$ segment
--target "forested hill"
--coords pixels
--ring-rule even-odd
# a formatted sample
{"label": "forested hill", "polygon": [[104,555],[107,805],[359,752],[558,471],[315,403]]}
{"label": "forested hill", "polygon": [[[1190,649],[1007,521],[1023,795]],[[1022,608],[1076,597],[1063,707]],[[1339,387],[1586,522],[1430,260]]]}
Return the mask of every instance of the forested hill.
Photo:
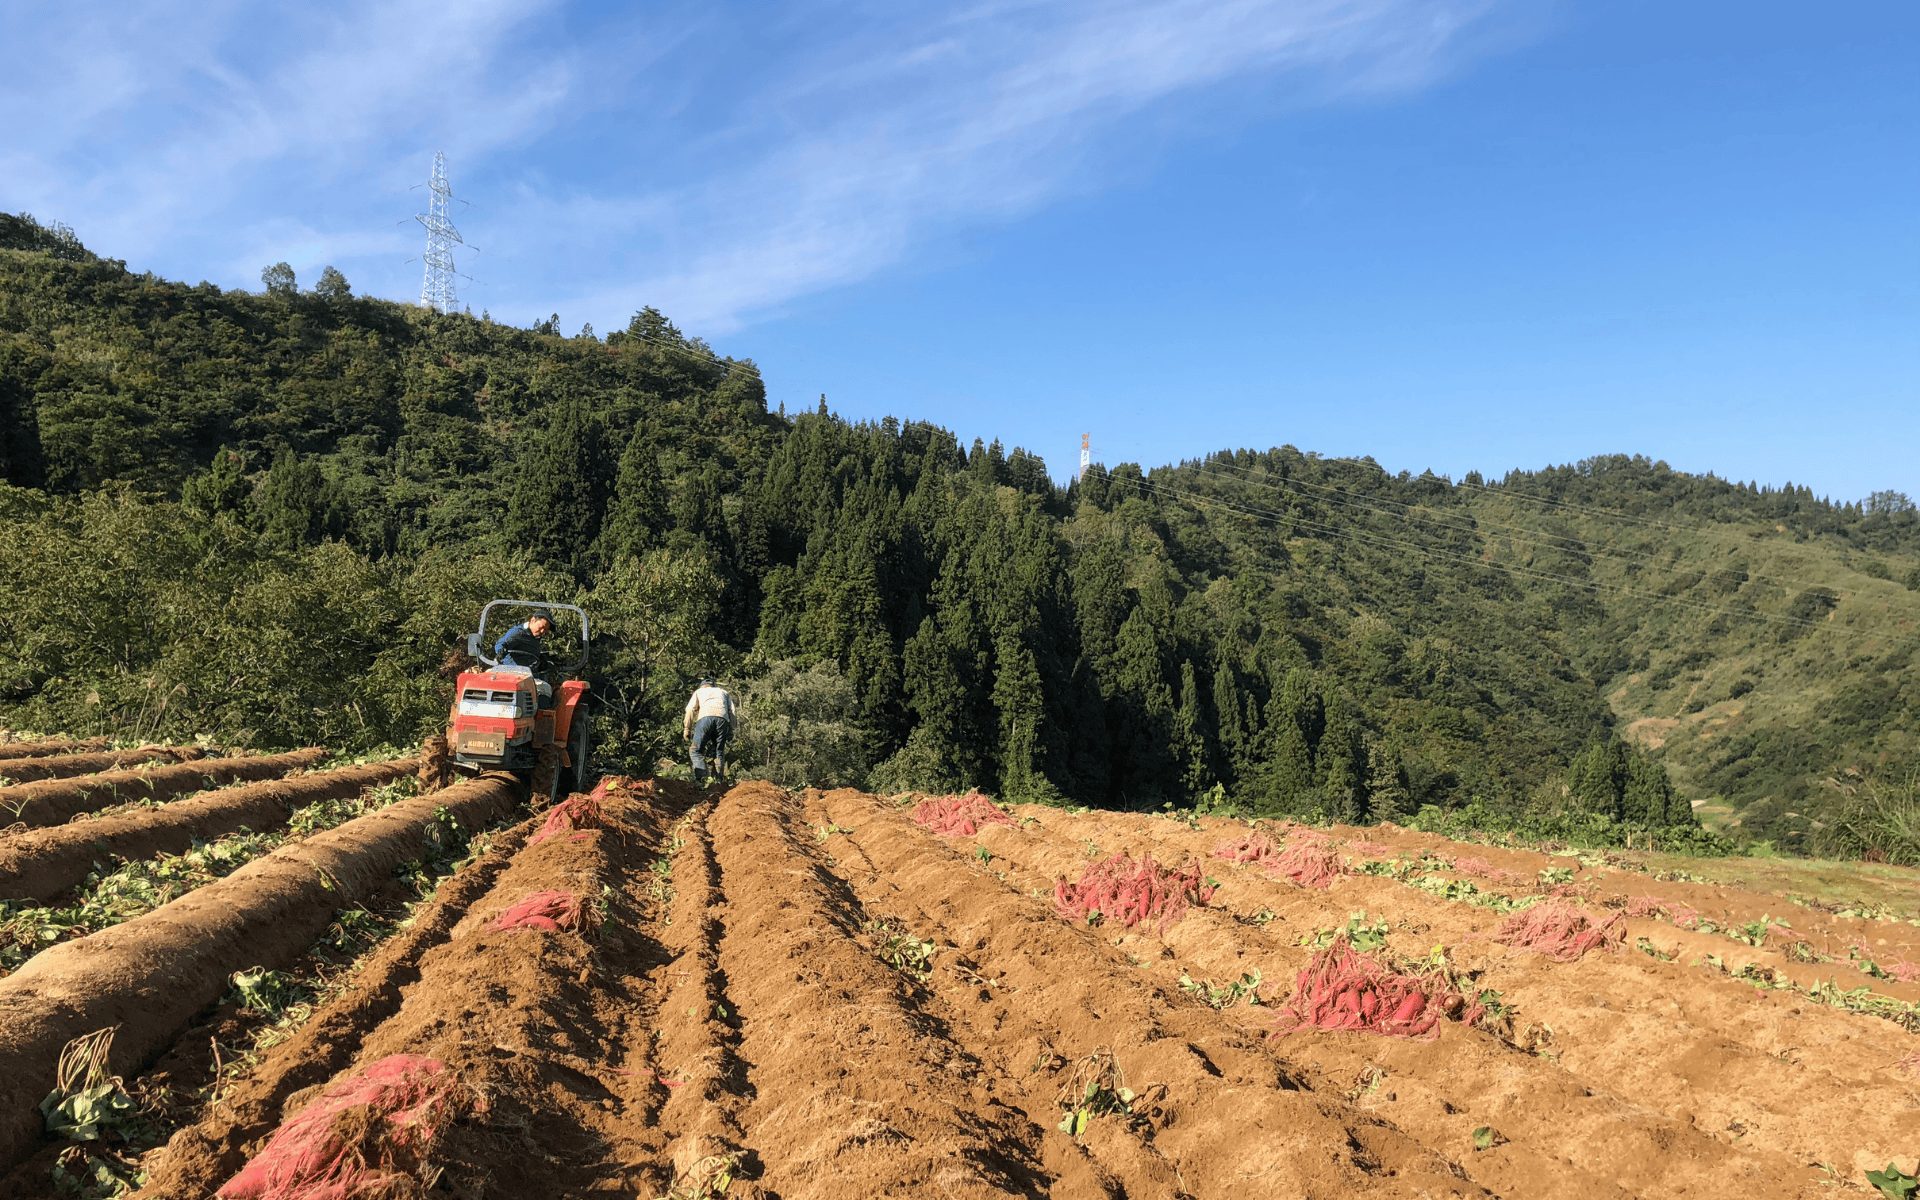
{"label": "forested hill", "polygon": [[850,424],[825,411],[770,414],[753,364],[720,358],[650,309],[601,338],[361,299],[331,270],[309,288],[274,268],[261,294],[166,282],[96,257],[63,231],[0,215],[0,581],[13,600],[12,651],[0,663],[0,723],[283,744],[409,742],[444,717],[448,655],[485,597],[539,593],[578,599],[596,615],[598,724],[612,753],[672,753],[673,717],[692,673],[719,669],[741,684],[747,756],[773,776],[890,788],[979,786],[1007,796],[1147,807],[1201,803],[1257,812],[1461,821],[1604,838],[1642,827],[1686,841],[1695,806],[1718,822],[1798,847],[1872,849],[1819,817],[1857,779],[1892,778],[1920,762],[1920,520],[1902,495],[1836,506],[1795,487],[1759,490],[1624,457],[1456,483],[1291,450],[1231,451],[1151,472],[1124,464],[1060,489],[1038,458],[913,422]]}

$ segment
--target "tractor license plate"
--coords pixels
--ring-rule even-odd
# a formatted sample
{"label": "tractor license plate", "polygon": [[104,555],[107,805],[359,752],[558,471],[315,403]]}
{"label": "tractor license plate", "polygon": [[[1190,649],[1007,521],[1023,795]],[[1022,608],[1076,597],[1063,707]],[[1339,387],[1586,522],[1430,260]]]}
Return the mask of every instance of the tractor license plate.
{"label": "tractor license plate", "polygon": [[479,756],[501,756],[505,750],[505,735],[500,733],[465,731],[459,735],[455,748],[456,753]]}

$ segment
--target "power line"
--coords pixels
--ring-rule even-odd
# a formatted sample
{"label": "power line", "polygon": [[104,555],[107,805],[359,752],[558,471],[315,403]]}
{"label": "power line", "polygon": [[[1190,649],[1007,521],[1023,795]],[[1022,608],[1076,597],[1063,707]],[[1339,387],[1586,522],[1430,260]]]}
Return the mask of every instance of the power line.
{"label": "power line", "polygon": [[[1421,555],[1474,567],[1490,568],[1512,575],[1550,580],[1593,591],[1607,591],[1657,602],[1677,604],[1717,615],[1746,617],[1810,629],[1823,628],[1822,622],[1764,613],[1753,609],[1727,608],[1658,593],[1646,592],[1617,585],[1455,554],[1404,540],[1330,525],[1276,510],[1264,509],[1170,488],[1141,479],[1141,485],[1193,503],[1225,508],[1245,514],[1287,521],[1293,525],[1384,547],[1410,550]],[[1862,636],[1886,636],[1900,641],[1898,635],[1878,634],[1841,627],[1839,632]]]}
{"label": "power line", "polygon": [[[1451,486],[1473,489],[1491,494],[1608,518],[1627,523],[1676,532],[1690,532],[1699,528],[1594,505],[1587,505],[1512,489],[1502,485],[1478,484],[1447,480]],[[1369,459],[1345,457],[1326,457],[1317,459],[1323,462],[1342,462],[1365,467],[1391,479],[1393,475],[1379,464]]]}
{"label": "power line", "polygon": [[[1456,554],[1396,538],[1333,526],[1276,510],[1260,508],[1173,488],[1139,477],[1116,476],[1112,479],[1198,505],[1217,507],[1256,517],[1263,517],[1378,546],[1409,551],[1431,559],[1440,559],[1468,566],[1498,570],[1508,574],[1552,581],[1595,592],[1609,592],[1659,603],[1673,604],[1720,616],[1755,619],[1779,625],[1810,630],[1827,628],[1826,623],[1742,608],[1727,608],[1683,598]],[[1920,640],[1899,634],[1855,629],[1847,626],[1834,626],[1832,632],[1858,637],[1879,637],[1898,644],[1920,644]]]}
{"label": "power line", "polygon": [[717,366],[743,371],[756,377],[761,376],[758,368],[750,363],[737,360],[720,358],[711,353],[698,351],[687,345],[633,330],[622,331],[622,337],[644,341],[665,349],[674,350]]}
{"label": "power line", "polygon": [[[1595,549],[1587,538],[1577,535],[1559,535],[1523,526],[1480,520],[1465,526],[1426,516],[1431,525],[1483,538],[1488,530],[1503,531],[1513,541],[1565,550],[1575,549],[1590,556],[1641,565],[1677,574],[1697,574],[1693,587],[1715,573],[1705,568],[1684,568],[1659,562],[1652,556]],[[1305,490],[1341,496],[1384,515],[1407,517],[1415,506],[1412,502],[1366,496],[1342,489],[1298,480],[1253,477],[1253,469],[1214,455],[1200,461],[1201,472],[1212,466],[1245,472],[1247,484],[1282,489]],[[1448,486],[1469,488],[1674,532],[1699,533],[1701,527],[1680,525],[1593,506],[1587,506],[1494,487],[1436,479]],[[624,335],[731,370],[741,370],[761,379],[757,366],[699,351],[688,345],[628,329]],[[1525,568],[1510,568],[1488,563],[1498,569],[1523,572],[1570,583],[1671,602],[1684,603],[1710,611],[1734,614],[1745,612],[1762,619],[1788,621],[1753,610],[1723,610],[1653,593],[1641,593]],[[1801,589],[1819,585],[1741,570],[1741,582],[1768,582]],[[1313,456],[1313,461],[1347,463],[1371,469],[1391,481],[1392,475],[1370,459]],[[1090,464],[1089,436],[1083,434],[1078,478],[1083,478]],[[1859,598],[1858,591],[1827,587],[1837,597]],[[1396,514],[1380,507],[1381,500],[1409,511]],[[1292,514],[1272,513],[1298,523],[1310,523]],[[1330,526],[1320,526],[1330,532],[1345,533]],[[1803,622],[1810,628],[1821,627],[1814,622]],[[1890,606],[1879,610],[1893,616]]]}
{"label": "power line", "polygon": [[[1702,583],[1716,572],[1709,568],[1682,567],[1662,562],[1653,555],[1597,549],[1589,538],[1578,535],[1559,535],[1527,527],[1469,517],[1470,524],[1453,523],[1430,514],[1420,514],[1418,518],[1438,527],[1483,537],[1489,531],[1503,531],[1514,541],[1564,550],[1574,550],[1590,556],[1641,565],[1678,574],[1696,574]],[[1273,476],[1270,471],[1257,474],[1255,469],[1214,456],[1202,461],[1198,469],[1203,475],[1209,467],[1242,472],[1246,484],[1295,491],[1307,491],[1343,497],[1360,506],[1388,515],[1412,518],[1416,503],[1385,497],[1372,497],[1338,488]],[[1737,573],[1742,581],[1771,582],[1794,590],[1827,585],[1742,570]],[[1828,588],[1838,596],[1867,598],[1855,589]],[[1701,527],[1668,526],[1679,532],[1701,533]],[[1392,512],[1380,506],[1384,503],[1400,507],[1405,513]],[[1878,606],[1892,612],[1892,606],[1875,598]]]}
{"label": "power line", "polygon": [[1645,526],[1679,532],[1688,532],[1692,527],[1639,516],[1598,506],[1586,505],[1484,484],[1473,484],[1462,481],[1459,486],[1548,506],[1581,512]]}

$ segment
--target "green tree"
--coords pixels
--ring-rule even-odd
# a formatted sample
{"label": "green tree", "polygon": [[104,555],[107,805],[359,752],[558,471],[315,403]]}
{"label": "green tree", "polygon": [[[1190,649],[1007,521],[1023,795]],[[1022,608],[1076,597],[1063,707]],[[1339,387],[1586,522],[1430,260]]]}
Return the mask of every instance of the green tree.
{"label": "green tree", "polygon": [[1569,799],[1576,813],[1602,817],[1617,822],[1628,818],[1625,805],[1632,755],[1625,743],[1616,738],[1603,742],[1596,741],[1572,761],[1566,776]]}
{"label": "green tree", "polygon": [[1386,744],[1370,740],[1367,749],[1367,790],[1371,807],[1370,820],[1403,822],[1413,814],[1414,806],[1405,768],[1398,751]]}
{"label": "green tree", "polygon": [[1034,657],[1013,630],[1003,632],[996,645],[997,668],[992,699],[999,718],[999,793],[1007,799],[1023,802],[1057,803],[1060,795],[1046,775],[1042,735],[1047,722],[1041,678]]}
{"label": "green tree", "polygon": [[1643,752],[1634,751],[1629,758],[1621,803],[1622,819],[1627,822],[1655,827],[1677,824],[1693,824],[1691,814],[1683,804],[1678,803],[1664,767]]}
{"label": "green tree", "polygon": [[742,683],[737,694],[735,763],[744,777],[769,779],[787,787],[860,787],[868,781],[870,736],[859,722],[854,688],[830,663],[815,663],[804,668],[790,660],[779,660],[764,665],[760,673]]}
{"label": "green tree", "polygon": [[1292,667],[1285,674],[1277,697],[1279,706],[1278,715],[1269,712],[1269,723],[1279,720],[1289,722],[1297,728],[1310,751],[1318,746],[1326,726],[1326,703],[1319,679],[1312,670],[1304,667]]}
{"label": "green tree", "polygon": [[[631,318],[626,331],[627,335],[656,345],[673,346],[684,346],[686,342],[684,336],[662,312],[653,306],[646,306]],[[557,315],[553,320],[557,328]]]}
{"label": "green tree", "polygon": [[260,274],[267,296],[284,299],[297,295],[297,282],[293,268],[287,263],[283,261],[264,268]]}
{"label": "green tree", "polygon": [[1210,760],[1206,735],[1208,725],[1197,679],[1191,660],[1182,660],[1179,699],[1174,719],[1174,741],[1180,768],[1181,785],[1189,801],[1209,790],[1215,784],[1215,775]]}
{"label": "green tree", "polygon": [[40,487],[45,481],[45,461],[41,443],[36,398],[39,378],[48,365],[48,358],[25,345],[0,340],[0,482],[23,488]]}
{"label": "green tree", "polygon": [[672,495],[669,504],[676,540],[684,544],[702,542],[714,551],[725,555],[728,545],[728,530],[725,522],[719,477],[714,470],[704,470],[686,478]]}
{"label": "green tree", "polygon": [[935,617],[927,616],[903,650],[903,686],[915,723],[906,743],[879,775],[896,786],[933,790],[947,790],[984,783],[978,754],[969,743],[967,724],[967,689],[959,673],[960,665]]}
{"label": "green tree", "polygon": [[323,270],[313,290],[314,296],[324,303],[331,304],[344,303],[352,298],[351,288],[345,276],[333,266],[328,265]]}
{"label": "green tree", "polygon": [[723,583],[705,556],[673,549],[655,549],[637,557],[623,555],[598,577],[586,603],[599,631],[600,693],[608,718],[604,738],[642,757],[656,757],[680,736],[676,718],[685,687],[705,673],[719,671],[730,655],[717,636]]}
{"label": "green tree", "polygon": [[1321,780],[1315,769],[1315,748],[1325,726],[1325,708],[1318,681],[1310,670],[1297,666],[1286,671],[1280,689],[1269,699],[1264,712],[1264,739],[1268,751],[1260,772],[1260,791],[1265,794],[1257,804],[1262,812],[1307,815],[1322,807]]}
{"label": "green tree", "polygon": [[252,503],[256,521],[268,545],[288,549],[339,534],[342,516],[333,490],[318,464],[300,457],[284,448],[276,454],[271,466],[259,483]]}
{"label": "green tree", "polygon": [[590,565],[590,551],[599,532],[609,480],[599,427],[584,402],[572,398],[562,403],[549,426],[520,458],[507,521],[509,538],[532,553],[536,560],[584,578]]}
{"label": "green tree", "polygon": [[1349,708],[1337,695],[1326,700],[1324,729],[1315,756],[1315,766],[1329,815],[1341,822],[1357,824],[1368,820],[1368,798],[1365,786],[1366,754],[1362,728]]}
{"label": "green tree", "polygon": [[[188,507],[208,517],[224,513],[238,515],[243,511],[248,499],[250,488],[246,475],[244,456],[223,446],[206,470],[188,478],[182,486],[182,502]],[[300,537],[306,536],[303,528]]]}
{"label": "green tree", "polygon": [[1261,774],[1260,790],[1263,794],[1254,803],[1255,810],[1263,815],[1285,814],[1305,816],[1317,808],[1318,791],[1315,785],[1311,748],[1297,724],[1289,720],[1280,720],[1275,725],[1272,751]]}
{"label": "green tree", "polygon": [[1109,712],[1114,716],[1114,790],[1120,803],[1137,808],[1150,808],[1173,795],[1178,788],[1178,767],[1173,754],[1174,695],[1167,681],[1164,649],[1158,632],[1143,608],[1135,608],[1121,625],[1116,641],[1108,698]]}
{"label": "green tree", "polygon": [[1250,754],[1252,747],[1247,725],[1245,704],[1236,674],[1229,662],[1216,662],[1213,673],[1212,704],[1214,723],[1230,787],[1249,775],[1252,765]]}
{"label": "green tree", "polygon": [[669,523],[666,492],[661,482],[662,472],[657,443],[643,424],[634,431],[620,457],[611,505],[608,509],[603,533],[606,555],[610,559],[622,556],[635,557],[658,545]]}

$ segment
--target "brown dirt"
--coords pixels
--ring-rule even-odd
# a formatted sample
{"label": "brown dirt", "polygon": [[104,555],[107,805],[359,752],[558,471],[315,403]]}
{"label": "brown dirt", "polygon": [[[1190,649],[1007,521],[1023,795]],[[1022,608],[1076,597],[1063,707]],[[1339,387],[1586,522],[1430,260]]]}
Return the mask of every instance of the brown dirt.
{"label": "brown dirt", "polygon": [[[1243,923],[1262,910],[1276,914],[1265,930],[1283,940],[1342,924],[1356,910],[1393,921],[1392,945],[1418,959],[1437,944],[1517,1008],[1520,1025],[1537,1023],[1553,1030],[1543,1051],[1590,1103],[1533,1114],[1549,1146],[1578,1162],[1587,1156],[1613,1179],[1632,1182],[1637,1165],[1657,1169],[1658,1178],[1629,1189],[1638,1195],[1673,1194],[1679,1186],[1702,1187],[1721,1170],[1768,1172],[1748,1185],[1767,1195],[1794,1195],[1811,1185],[1781,1163],[1879,1166],[1911,1154],[1920,1119],[1914,1080],[1894,1068],[1916,1049],[1913,1036],[1881,1018],[1830,1008],[1784,992],[1762,992],[1695,963],[1699,953],[1720,953],[1731,968],[1752,961],[1787,966],[1779,954],[1723,939],[1694,935],[1711,943],[1680,947],[1681,932],[1647,919],[1629,922],[1629,942],[1646,933],[1677,960],[1662,962],[1637,952],[1589,955],[1577,963],[1561,964],[1492,943],[1492,934],[1502,918],[1493,911],[1441,899],[1387,878],[1346,876],[1326,896],[1312,896],[1254,871],[1217,863],[1216,873],[1228,881],[1213,905]],[[1086,838],[1144,843],[1205,855],[1223,833],[1157,818],[1107,815],[1099,819],[1030,808],[1047,835],[1027,840],[1052,846],[1055,862],[1070,861]],[[1684,1140],[1655,1122],[1637,1149],[1630,1144],[1634,1121],[1611,1121],[1617,1136],[1568,1137],[1580,1107],[1590,1107],[1592,1098],[1660,1117],[1693,1136]],[[1250,928],[1233,935],[1235,957],[1200,959],[1214,972],[1240,961],[1262,964],[1249,952],[1258,940]],[[1544,1094],[1536,1083],[1484,1088],[1485,1101],[1526,1096],[1530,1108]],[[1428,1076],[1462,1089],[1472,1078],[1456,1062]],[[1860,1105],[1864,1090],[1905,1097],[1905,1104]],[[1506,1137],[1512,1109],[1481,1107]],[[1289,961],[1265,974],[1283,989],[1291,985]],[[1169,933],[1182,958],[1181,939],[1198,936],[1186,923]],[[1829,965],[1818,976],[1849,974],[1845,968]],[[1661,1156],[1648,1158],[1647,1146],[1663,1146]],[[1876,984],[1875,991],[1901,991],[1895,985]]]}
{"label": "brown dirt", "polygon": [[345,798],[405,776],[415,768],[415,759],[402,759],[220,789],[153,808],[142,807],[51,828],[0,835],[0,899],[48,901],[77,886],[98,863],[139,859],[188,849],[197,840],[207,840],[243,829],[258,832],[282,826],[299,807],[330,799]]}
{"label": "brown dirt", "polygon": [[109,743],[107,738],[73,739],[38,739],[12,740],[11,735],[0,730],[0,757],[13,759],[88,752],[105,748]]}
{"label": "brown dirt", "polygon": [[[668,783],[609,796],[605,827],[527,844],[525,823],[449,885],[417,924],[378,951],[361,978],[238,1084],[230,1099],[151,1158],[147,1197],[205,1197],[330,1079],[392,1052],[443,1058],[478,1096],[445,1138],[439,1195],[656,1196],[720,1161],[736,1164],[729,1200],[894,1196],[1227,1197],[1273,1196],[1808,1197],[1860,1192],[1862,1166],[1908,1165],[1920,1135],[1920,1085],[1894,1067],[1917,1043],[1894,1023],[1743,984],[1693,961],[1705,953],[1804,971],[1779,952],[1633,917],[1629,933],[1681,953],[1667,963],[1628,948],[1561,964],[1492,941],[1500,914],[1377,876],[1345,875],[1323,892],[1205,856],[1236,824],[1020,807],[1019,827],[987,826],[974,838],[935,837],[890,803],[854,792],[794,794],[753,782],[719,796]],[[1303,1030],[1275,1037],[1276,1015],[1316,939],[1360,910],[1388,922],[1387,953],[1417,961],[1440,945],[1473,990],[1496,989],[1513,1019],[1476,1028],[1449,1021],[1425,1041]],[[1051,885],[1098,854],[1123,850],[1175,863],[1195,855],[1222,884],[1213,900],[1162,931],[1068,924],[1054,912]],[[585,932],[492,929],[491,920],[526,895],[555,889],[588,899],[604,917]],[[1132,1114],[1095,1115],[1079,1137],[1061,1130],[1063,1088],[1109,1060],[1136,1095]],[[1182,977],[1224,983],[1258,969],[1262,1004],[1212,1008],[1181,987]],[[1569,863],[1434,841],[1430,848],[1526,872]],[[1353,834],[1405,848],[1394,830]],[[1474,1149],[1480,1126],[1495,1131],[1492,1149]],[[924,973],[911,956],[922,943],[933,949]]]}
{"label": "brown dirt", "polygon": [[51,1087],[55,1062],[67,1041],[91,1031],[117,1025],[110,1067],[130,1076],[164,1050],[199,1011],[222,996],[234,971],[257,965],[279,968],[303,953],[341,908],[378,891],[398,866],[423,856],[426,834],[442,807],[468,832],[480,829],[502,818],[521,795],[510,776],[487,776],[431,796],[411,799],[275,850],[235,872],[150,913],[38,954],[0,984],[0,1166],[11,1166],[32,1149],[41,1131],[36,1105]]}
{"label": "brown dirt", "polygon": [[0,776],[14,784],[50,779],[67,778],[132,767],[150,763],[179,763],[205,758],[208,752],[198,747],[146,746],[131,750],[13,758],[0,758]]}
{"label": "brown dirt", "polygon": [[[1532,878],[1548,866],[1573,869],[1574,883],[1600,902],[1646,896],[1671,904],[1685,904],[1725,928],[1769,917],[1789,926],[1768,939],[1781,945],[1805,939],[1818,951],[1845,962],[1848,946],[1861,945],[1883,959],[1920,961],[1920,926],[1905,921],[1842,916],[1785,899],[1780,893],[1709,882],[1662,880],[1637,867],[1638,857],[1630,853],[1607,853],[1610,865],[1586,868],[1576,859],[1537,851],[1455,843],[1439,836],[1400,829],[1339,827],[1334,831],[1349,838],[1384,844],[1395,854],[1417,857],[1425,851],[1451,858],[1468,854]],[[1887,884],[1882,891],[1911,896],[1911,906],[1920,910],[1920,869],[1877,868],[1878,872],[1899,871],[1906,877],[1902,884]],[[1238,823],[1205,821],[1204,828],[1239,828]],[[1702,870],[1720,860],[1704,860]],[[1482,882],[1488,890],[1505,890]]]}
{"label": "brown dirt", "polygon": [[[688,793],[669,800],[645,790],[609,798],[605,808],[619,826],[525,844],[525,823],[515,832],[513,856],[442,934],[413,947],[415,973],[384,1011],[348,1013],[338,1001],[317,1019],[329,1027],[329,1066],[349,1070],[338,1049],[352,1037],[355,1063],[399,1052],[426,1054],[444,1060],[482,1098],[443,1142],[449,1188],[459,1195],[653,1195],[671,1183],[660,1163],[664,1137],[651,1117],[668,1089],[656,1083],[649,1056],[654,1043],[636,1019],[668,958],[650,934],[659,926],[643,882],[672,808],[692,802]],[[282,1076],[320,1085],[327,1077],[303,1066],[316,1048],[299,1039],[271,1052],[248,1094],[238,1121],[228,1107],[179,1137],[157,1159],[145,1196],[204,1196],[237,1169],[277,1123],[296,1113],[315,1090],[291,1091]],[[606,919],[588,933],[494,929],[493,918],[530,893],[562,889],[606,907]]]}
{"label": "brown dirt", "polygon": [[[448,1135],[448,1189],[459,1195],[652,1195],[729,1155],[741,1173],[729,1197],[1215,1195],[1227,1183],[1268,1182],[1290,1194],[1482,1195],[1451,1162],[1340,1102],[1301,1093],[1278,1071],[1259,1039],[1231,1029],[1220,1015],[1175,1001],[1102,960],[1059,962],[1086,941],[1028,898],[1009,894],[972,915],[982,935],[1018,910],[1007,964],[981,963],[1004,992],[974,973],[918,983],[880,960],[862,901],[801,819],[800,800],[766,784],[748,784],[668,825],[696,796],[683,789],[609,804],[613,830],[526,847],[445,944],[427,952],[398,1012],[364,1039],[360,1062],[402,1049],[446,1059],[487,1101]],[[1057,1093],[1077,1061],[1109,1045],[1139,1044],[1122,1069],[1138,1073],[1140,1125],[1106,1117],[1081,1140],[1060,1132]],[[596,935],[490,930],[487,920],[523,895],[556,887],[586,891],[609,885],[608,921]],[[154,1176],[183,1186],[151,1195],[199,1195],[215,1172],[188,1173],[163,1160]],[[647,859],[672,863],[671,900],[658,893]],[[1117,985],[1122,993],[1110,1015],[1083,1011]],[[957,862],[946,885],[971,883]]]}
{"label": "brown dirt", "polygon": [[153,1161],[142,1196],[205,1197],[244,1166],[247,1146],[263,1140],[277,1126],[290,1098],[320,1087],[352,1064],[368,1032],[398,1011],[406,990],[419,982],[421,955],[446,941],[453,928],[493,886],[536,823],[531,818],[493,836],[489,849],[444,883],[405,928],[385,942],[357,968],[350,985],[297,1030],[291,1038],[271,1049],[257,1068],[243,1077],[194,1124],[177,1131]]}
{"label": "brown dirt", "polygon": [[1010,887],[964,856],[970,843],[934,837],[873,799],[844,791],[824,797],[825,810],[848,834],[855,882],[877,890],[871,907],[919,910],[905,919],[918,935],[952,947],[955,962],[933,977],[973,1036],[963,1039],[1024,1088],[1028,1113],[1042,1129],[1061,1118],[1057,1097],[1078,1061],[1109,1051],[1144,1101],[1144,1119],[1131,1129],[1116,1118],[1097,1118],[1081,1145],[1126,1195],[1482,1195],[1466,1137],[1428,1144],[1308,1078],[1276,1055],[1268,1038],[1182,995],[1174,981],[1143,971],[1102,932],[1067,925],[1053,911],[1051,888]]}
{"label": "brown dirt", "polygon": [[455,775],[453,758],[444,734],[435,734],[424,739],[418,760],[419,766],[417,778],[420,794],[428,794],[437,791],[451,783]]}
{"label": "brown dirt", "polygon": [[71,779],[55,779],[0,788],[0,819],[36,828],[64,823],[76,815],[131,801],[163,800],[223,783],[274,778],[315,765],[328,755],[325,749],[311,748],[283,754],[210,759],[176,765],[114,771]]}

